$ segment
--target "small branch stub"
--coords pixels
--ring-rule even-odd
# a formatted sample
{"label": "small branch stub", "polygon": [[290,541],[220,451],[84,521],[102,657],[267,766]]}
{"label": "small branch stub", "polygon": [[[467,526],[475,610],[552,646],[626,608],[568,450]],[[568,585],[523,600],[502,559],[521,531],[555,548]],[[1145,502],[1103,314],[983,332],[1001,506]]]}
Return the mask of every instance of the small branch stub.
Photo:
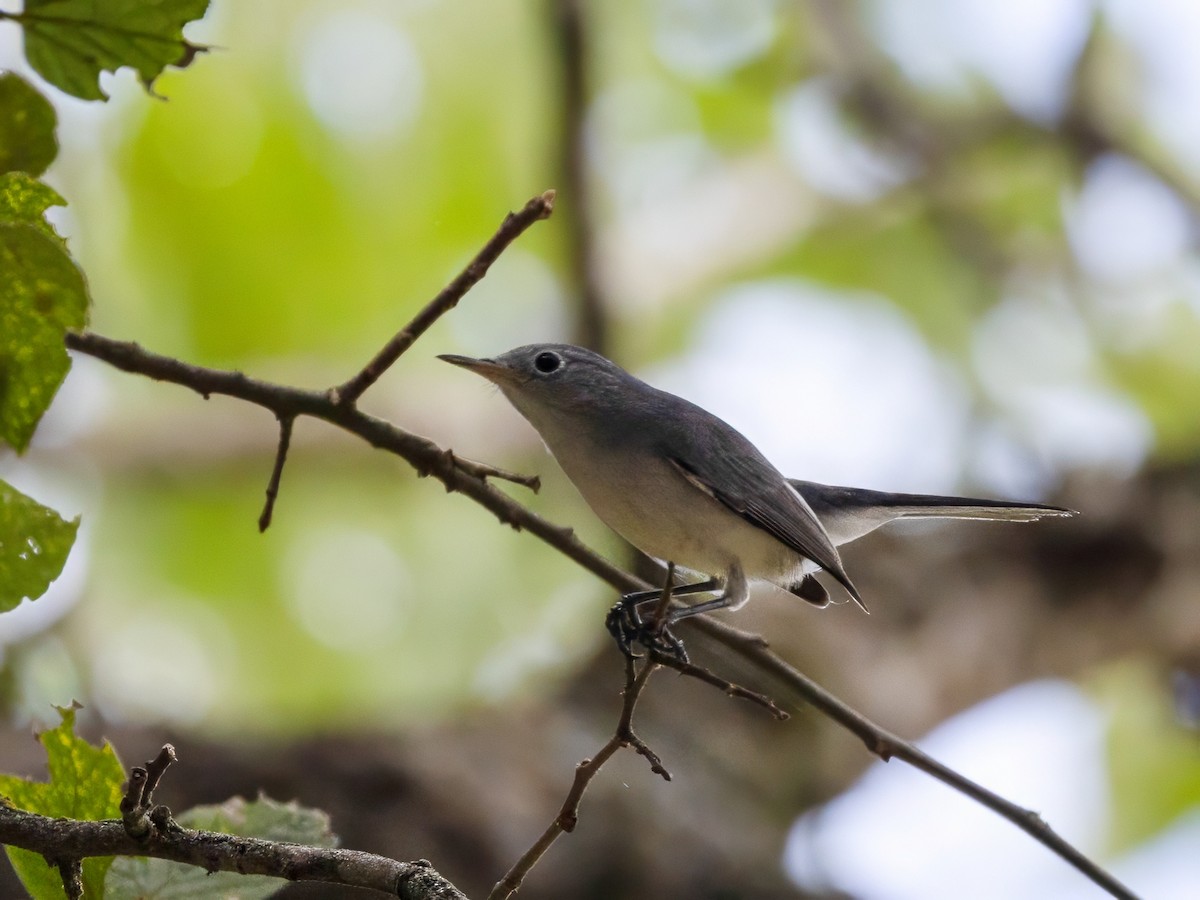
{"label": "small branch stub", "polygon": [[282,473],[289,449],[295,419],[295,415],[287,414],[279,414],[278,418],[280,431],[275,460],[266,491],[266,497],[263,509],[258,520],[258,526],[260,533],[265,532],[271,523],[275,504],[278,494]]}
{"label": "small branch stub", "polygon": [[[142,841],[152,834],[155,824],[161,826],[162,817],[160,811],[166,807],[154,807],[153,794],[165,771],[177,759],[174,747],[168,743],[163,746],[158,755],[143,766],[135,766],[131,770],[125,793],[120,804],[124,829],[129,836]],[[170,819],[170,812],[166,810],[166,819]]]}
{"label": "small branch stub", "polygon": [[80,900],[84,895],[84,891],[82,871],[82,860],[77,858],[58,861],[57,865],[65,893],[69,900]]}

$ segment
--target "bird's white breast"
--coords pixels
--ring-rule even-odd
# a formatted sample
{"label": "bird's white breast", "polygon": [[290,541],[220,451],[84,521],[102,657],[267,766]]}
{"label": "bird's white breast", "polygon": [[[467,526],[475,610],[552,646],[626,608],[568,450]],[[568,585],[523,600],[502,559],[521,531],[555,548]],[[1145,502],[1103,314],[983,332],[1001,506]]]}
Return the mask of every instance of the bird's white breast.
{"label": "bird's white breast", "polygon": [[722,574],[739,563],[748,577],[770,580],[787,579],[799,569],[800,557],[765,531],[744,520],[719,501],[687,481],[672,463],[636,442],[630,446],[596,444],[582,431],[552,427],[539,429],[549,449],[595,513],[613,529],[649,556],[706,574]]}

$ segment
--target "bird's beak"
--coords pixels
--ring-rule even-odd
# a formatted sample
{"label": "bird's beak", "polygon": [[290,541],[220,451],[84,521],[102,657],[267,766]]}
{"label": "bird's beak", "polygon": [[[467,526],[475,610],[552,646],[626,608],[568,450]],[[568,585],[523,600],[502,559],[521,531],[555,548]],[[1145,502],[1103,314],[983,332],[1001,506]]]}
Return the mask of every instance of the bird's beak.
{"label": "bird's beak", "polygon": [[480,359],[454,354],[444,354],[437,357],[442,360],[471,371],[497,384],[514,382],[515,374],[512,369],[491,359]]}

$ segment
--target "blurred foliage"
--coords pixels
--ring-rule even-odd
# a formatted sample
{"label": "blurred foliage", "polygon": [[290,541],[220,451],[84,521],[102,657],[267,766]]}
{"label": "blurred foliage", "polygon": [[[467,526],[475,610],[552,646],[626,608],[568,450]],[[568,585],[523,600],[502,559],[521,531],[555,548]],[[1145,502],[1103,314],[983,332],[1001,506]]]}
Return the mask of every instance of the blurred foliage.
{"label": "blurred foliage", "polygon": [[[161,81],[171,103],[150,107],[135,128],[126,130],[116,164],[130,212],[116,258],[131,262],[138,278],[124,279],[111,296],[143,314],[143,334],[186,339],[165,345],[205,361],[231,362],[273,354],[339,354],[347,360],[367,351],[414,313],[477,248],[506,208],[547,187],[545,135],[539,126],[550,98],[536,66],[510,66],[506,59],[534,55],[538,36],[530,15],[511,5],[480,28],[481,11],[459,15],[381,15],[379,29],[404,29],[421,47],[419,128],[397,121],[394,133],[340,134],[318,119],[297,82],[303,75],[279,66],[338,26],[340,13],[317,6],[300,16],[292,4],[275,2],[231,12],[230,34],[254,34],[258,23],[278,18],[287,25],[260,35],[254,49]],[[551,237],[544,228],[522,246],[542,253]],[[478,91],[477,67],[491,71],[490,94]],[[347,15],[349,29],[371,25]]]}
{"label": "blurred foliage", "polygon": [[1166,463],[1195,460],[1200,439],[1200,352],[1200,321],[1191,303],[1181,296],[1172,302],[1150,347],[1124,349],[1118,346],[1111,349],[1108,358],[1111,373],[1115,381],[1129,389],[1155,428],[1157,456]]}
{"label": "blurred foliage", "polygon": [[[64,148],[50,180],[72,205],[56,215],[89,277],[99,330],[186,358],[316,387],[345,379],[485,241],[505,210],[559,182],[561,117],[585,131],[590,201],[560,193],[556,218],[587,208],[599,240],[592,255],[609,290],[617,358],[640,365],[685,356],[717,303],[736,287],[787,279],[893,305],[969,392],[975,432],[1014,435],[1015,455],[1063,476],[997,383],[1082,388],[1128,406],[1154,430],[1147,465],[1196,460],[1200,438],[1200,326],[1194,230],[1200,175],[1153,127],[1134,40],[1098,11],[1068,75],[1061,112],[1033,117],[1012,106],[980,62],[949,85],[924,83],[900,63],[883,15],[899,3],[588,4],[587,108],[560,109],[561,58],[547,5],[522,3],[220,2],[185,41],[180,26],[205,4],[134,4],[164,39],[145,60],[40,61],[39,3],[27,4],[22,22],[30,63],[51,82],[79,97],[115,96],[105,117],[57,95]],[[87,578],[76,610],[22,643],[68,646],[90,701],[109,718],[172,723],[224,734],[386,727],[555,686],[607,639],[597,624],[610,596],[566,560],[366,449],[300,425],[272,530],[260,537],[253,529],[275,442],[270,420],[96,368],[76,374],[43,427],[49,451],[38,472],[87,509]],[[441,350],[487,351],[564,335],[577,286],[567,283],[564,230],[557,218],[521,239],[480,286],[363,400],[364,405],[474,457],[549,476],[532,506],[618,552],[500,399],[441,374],[429,358]],[[22,78],[0,75],[0,164],[27,173],[5,178],[0,210],[0,259],[7,277],[0,286],[3,436],[21,450],[66,371],[58,334],[85,321],[88,287],[42,215],[59,197],[34,180],[55,156],[54,114]],[[1197,762],[1155,704],[1156,685],[1133,677],[1114,690],[1113,761],[1120,847],[1143,838],[1193,802]],[[1177,252],[1129,273],[1089,269],[1078,224],[1099,163],[1131,159],[1144,182],[1184,209],[1191,228]],[[1037,335],[1018,328],[997,378],[982,370],[980,340],[999,311],[1030,296]],[[170,102],[149,102],[129,77],[100,75],[125,61]],[[4,655],[8,684],[27,676],[34,651]],[[49,297],[55,313],[49,338],[25,314]],[[223,48],[175,74],[162,66],[191,59],[193,40]],[[1110,248],[1134,241],[1140,222],[1117,221]],[[11,362],[40,344],[51,355],[26,372]],[[31,292],[24,265],[55,275]],[[1055,332],[1063,308],[1078,333]],[[890,378],[888,358],[872,376]]]}
{"label": "blurred foliage", "polygon": [[1128,662],[1110,668],[1095,679],[1094,687],[1111,714],[1109,746],[1113,809],[1111,839],[1114,851],[1128,849],[1160,832],[1189,810],[1200,806],[1200,763],[1197,759],[1196,734],[1183,730],[1169,702],[1169,693],[1163,690],[1161,674],[1136,663]]}
{"label": "blurred foliage", "polygon": [[[39,739],[47,753],[49,780],[43,783],[0,774],[0,797],[7,798],[15,807],[48,816],[90,820],[118,817],[125,775],[112,747],[106,743],[98,748],[75,735],[75,707],[59,709],[62,720],[58,726],[40,734]],[[10,847],[7,851],[10,861],[32,896],[41,900],[66,897],[59,871],[38,854]],[[105,876],[113,861],[112,857],[88,858],[83,861],[83,882],[88,897],[103,897]]]}
{"label": "blurred foliage", "polygon": [[[169,103],[135,102],[126,82],[114,80],[120,114],[102,122],[99,139],[68,150],[54,183],[72,196],[73,243],[98,297],[99,328],[199,362],[273,371],[307,384],[338,381],[430,296],[485,238],[503,210],[554,183],[557,60],[544,10],[522,3],[395,7],[277,2],[218,6],[196,39],[225,48],[155,82]],[[785,275],[848,292],[867,291],[893,302],[974,385],[972,353],[979,324],[1020,279],[1073,280],[1103,364],[1096,376],[1106,390],[1129,391],[1155,426],[1159,453],[1184,456],[1196,447],[1193,380],[1195,311],[1176,303],[1172,323],[1136,347],[1115,344],[1071,257],[1063,198],[1078,191],[1090,159],[1069,130],[1020,118],[978,78],[954,101],[906,82],[852,6],[821,4],[764,12],[759,3],[708,15],[684,5],[647,3],[589,8],[590,88],[598,103],[587,115],[599,227],[616,236],[651,203],[669,206],[679,194],[764,159],[783,184],[808,184],[804,210],[771,233],[751,258],[712,253],[702,279],[626,321],[618,310],[619,337],[645,357],[679,353],[717,296],[730,285]],[[358,448],[298,443],[274,531],[261,539],[249,532],[269,457],[270,429],[249,416],[224,429],[220,415],[192,420],[196,446],[213,445],[213,463],[165,475],[176,428],[134,427],[186,402],[176,393],[106,376],[116,403],[111,434],[140,435],[143,449],[110,477],[94,539],[94,588],[68,633],[84,656],[137,622],[204,619],[195,649],[215,684],[240,684],[235,700],[196,706],[215,726],[306,728],[382,711],[423,715],[450,696],[470,698],[477,668],[550,611],[549,597],[587,592],[587,581],[551,553],[501,534],[488,519],[403,480],[390,464],[363,463]],[[396,606],[396,629],[361,646],[313,627],[322,606],[287,580],[296,546],[326,547],[332,523],[390,547],[408,579],[378,604]],[[561,330],[561,229],[531,231],[449,321],[425,340],[439,350],[458,342],[490,347],[497,332],[513,342]],[[892,173],[856,199],[840,199],[790,160],[786,101],[800,88],[830,98],[840,130],[848,158],[866,151],[890,162]],[[456,406],[423,358],[406,360],[364,402],[412,414],[426,397]],[[642,195],[628,193],[627,172],[683,145],[699,148],[700,160],[665,184],[648,168]],[[133,676],[95,658],[83,670],[102,694]],[[1089,97],[1088,79],[1109,77],[1094,55],[1126,51],[1106,32],[1109,50],[1093,45],[1075,94]],[[499,455],[462,420],[443,427],[476,456]],[[601,640],[581,617],[554,625],[556,639]],[[518,469],[552,469],[540,455],[507,460]],[[573,494],[536,500],[560,517]],[[435,539],[443,525],[460,539],[450,548]],[[558,215],[572,215],[573,197],[563,196]],[[446,564],[457,553],[479,562]],[[371,107],[372,90],[389,102]]]}
{"label": "blurred foliage", "polygon": [[835,217],[815,228],[794,250],[791,257],[778,260],[774,272],[802,276],[842,290],[869,290],[892,299],[925,328],[931,340],[952,348],[962,348],[969,338],[971,326],[979,311],[995,301],[996,284],[989,282],[954,250],[919,197],[900,197],[886,205],[874,209],[871,218],[853,214]]}
{"label": "blurred foliage", "polygon": [[[99,631],[145,648],[136,659],[109,655],[94,665],[95,688],[104,707],[189,722],[204,718],[215,733],[267,728],[292,732],[310,730],[315,723],[343,728],[446,715],[457,705],[487,700],[512,690],[547,664],[557,665],[579,651],[586,624],[602,613],[586,577],[566,559],[545,559],[542,547],[507,529],[494,541],[497,525],[460,498],[449,497],[433,482],[410,484],[392,460],[372,458],[367,448],[347,446],[343,461],[291,459],[276,520],[263,537],[254,528],[265,474],[256,468],[212,472],[204,479],[166,475],[120,479],[111,487],[123,500],[105,511],[106,526],[94,545],[97,584],[105,586],[74,617],[72,629],[80,640]],[[520,581],[521,589],[497,588],[495,580]],[[127,546],[129,533],[140,534],[135,547]],[[146,684],[147,667],[159,673]]]}

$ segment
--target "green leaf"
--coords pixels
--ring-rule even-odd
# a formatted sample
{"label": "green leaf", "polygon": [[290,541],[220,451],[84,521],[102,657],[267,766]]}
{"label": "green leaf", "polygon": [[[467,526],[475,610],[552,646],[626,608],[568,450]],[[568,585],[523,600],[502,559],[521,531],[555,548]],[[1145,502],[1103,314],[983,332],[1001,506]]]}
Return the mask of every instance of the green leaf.
{"label": "green leaf", "polygon": [[57,155],[58,147],[55,131],[56,125],[56,113],[48,100],[25,80],[12,73],[0,74],[0,174],[15,171],[23,171],[34,176],[41,175]]}
{"label": "green leaf", "polygon": [[61,572],[76,536],[79,520],[65,521],[53,510],[39,504],[0,480],[0,613],[13,609],[25,599],[35,599],[41,596]]}
{"label": "green leaf", "polygon": [[54,189],[23,172],[13,172],[0,175],[0,223],[17,223],[35,226],[43,233],[61,240],[50,224],[44,218],[45,211],[52,206],[66,205],[66,201]]}
{"label": "green leaf", "polygon": [[[99,820],[118,817],[124,771],[111,746],[107,742],[96,748],[74,734],[75,708],[59,709],[62,721],[59,726],[38,736],[48,755],[49,782],[38,782],[0,774],[0,796],[7,797],[13,806],[47,816],[89,820]],[[66,897],[57,870],[49,867],[43,857],[33,852],[9,848],[8,853],[14,869],[31,895],[37,899]],[[84,895],[90,898],[103,898],[105,875],[112,862],[112,857],[88,858],[83,864]]]}
{"label": "green leaf", "polygon": [[37,425],[71,365],[63,343],[64,331],[86,325],[89,299],[83,275],[68,255],[63,242],[41,217],[42,210],[62,200],[51,190],[19,172],[0,176],[0,271],[5,275],[0,281],[0,438],[23,453]]}
{"label": "green leaf", "polygon": [[[193,898],[252,900],[268,897],[285,886],[281,880],[265,876],[245,876],[230,872],[209,873],[202,868],[156,859],[118,858],[110,870],[106,887],[110,898],[137,898],[141,900],[189,900]],[[336,844],[327,815],[319,810],[303,808],[294,803],[283,804],[263,797],[253,803],[236,796],[222,805],[196,807],[178,816],[177,821],[185,827],[329,848]]]}
{"label": "green leaf", "polygon": [[25,34],[25,52],[31,66],[48,81],[69,94],[85,99],[107,99],[98,84],[99,73],[129,66],[135,68],[148,91],[166,66],[186,67],[204,47],[189,43],[182,36],[183,25],[204,15],[209,0],[26,0],[24,12],[11,16],[23,26]]}

